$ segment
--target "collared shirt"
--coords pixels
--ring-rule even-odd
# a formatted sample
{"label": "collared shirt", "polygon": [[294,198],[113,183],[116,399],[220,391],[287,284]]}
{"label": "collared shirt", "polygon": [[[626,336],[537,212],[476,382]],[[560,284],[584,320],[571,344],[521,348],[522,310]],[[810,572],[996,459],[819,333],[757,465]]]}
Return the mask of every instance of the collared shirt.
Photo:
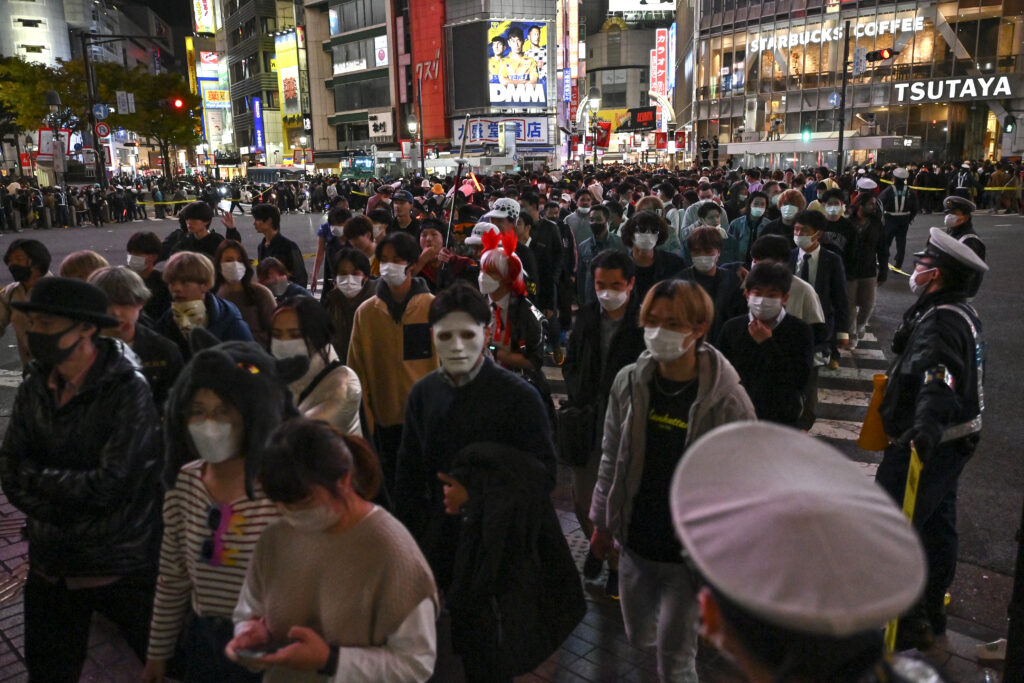
{"label": "collared shirt", "polygon": [[501,299],[496,301],[492,300],[491,305],[495,318],[492,322],[492,343],[502,348],[509,348],[509,344],[505,343],[506,330],[508,329],[509,319],[509,310],[511,294],[507,294]]}
{"label": "collared shirt", "polygon": [[820,244],[814,251],[808,252],[801,249],[797,261],[795,273],[799,277],[802,267],[803,260],[809,258],[810,260],[808,267],[808,275],[807,282],[813,286],[815,284],[818,265],[820,258],[820,251],[821,249]]}
{"label": "collared shirt", "polygon": [[[786,310],[784,305],[779,314],[775,320],[771,322],[770,327],[774,330],[782,321],[787,315]],[[748,312],[748,319],[751,323],[754,319],[753,314]]]}
{"label": "collared shirt", "polygon": [[98,354],[94,351],[89,363],[83,370],[70,380],[65,380],[60,374],[56,368],[52,370],[48,379],[48,387],[53,393],[55,400],[56,406],[60,408],[67,404],[81,389],[89,372],[92,368]]}
{"label": "collared shirt", "polygon": [[484,364],[484,357],[482,354],[475,366],[457,380],[442,366],[438,368],[438,373],[441,380],[449,386],[456,388],[465,386],[474,381],[479,374]]}

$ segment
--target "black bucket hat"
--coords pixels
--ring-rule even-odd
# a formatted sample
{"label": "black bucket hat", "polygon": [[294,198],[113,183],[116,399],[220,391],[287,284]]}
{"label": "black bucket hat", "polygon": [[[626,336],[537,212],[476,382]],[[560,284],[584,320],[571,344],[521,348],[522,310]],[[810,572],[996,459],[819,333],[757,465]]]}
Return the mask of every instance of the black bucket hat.
{"label": "black bucket hat", "polygon": [[28,313],[32,312],[48,314],[94,324],[102,329],[119,325],[118,319],[108,314],[109,301],[107,295],[98,287],[78,279],[59,277],[44,277],[32,288],[29,301],[23,302],[12,302],[11,306],[17,310]]}

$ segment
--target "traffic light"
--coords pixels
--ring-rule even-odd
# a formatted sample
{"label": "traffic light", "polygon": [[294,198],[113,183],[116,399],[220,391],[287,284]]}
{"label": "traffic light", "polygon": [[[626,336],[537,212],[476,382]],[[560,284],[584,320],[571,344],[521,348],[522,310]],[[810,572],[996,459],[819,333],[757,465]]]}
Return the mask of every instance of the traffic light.
{"label": "traffic light", "polygon": [[184,108],[184,101],[179,97],[170,99],[172,107],[177,110],[180,110]]}
{"label": "traffic light", "polygon": [[888,48],[882,48],[884,49],[868,52],[866,56],[866,61],[871,62],[877,62],[891,59],[899,55],[901,52]]}
{"label": "traffic light", "polygon": [[162,109],[169,109],[173,111],[180,112],[185,111],[185,102],[183,98],[179,96],[167,98],[158,100],[157,103],[158,107]]}
{"label": "traffic light", "polygon": [[811,130],[808,128],[803,129],[801,134],[801,138],[803,142],[810,142],[812,135]]}
{"label": "traffic light", "polygon": [[1003,132],[1007,134],[1011,134],[1015,132],[1016,121],[1013,115],[1008,114],[1004,119]]}

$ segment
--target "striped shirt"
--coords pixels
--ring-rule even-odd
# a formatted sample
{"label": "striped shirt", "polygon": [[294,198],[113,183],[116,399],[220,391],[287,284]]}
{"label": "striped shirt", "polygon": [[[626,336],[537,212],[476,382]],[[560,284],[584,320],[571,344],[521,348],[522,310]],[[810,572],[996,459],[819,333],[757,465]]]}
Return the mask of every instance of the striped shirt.
{"label": "striped shirt", "polygon": [[202,480],[203,462],[195,461],[182,466],[174,489],[167,493],[163,507],[164,531],[147,658],[153,660],[168,660],[173,654],[176,642],[185,620],[189,600],[197,616],[231,619],[244,581],[249,562],[261,533],[266,526],[280,517],[275,504],[266,498],[257,485],[255,501],[244,497],[227,504],[218,504],[210,495]]}

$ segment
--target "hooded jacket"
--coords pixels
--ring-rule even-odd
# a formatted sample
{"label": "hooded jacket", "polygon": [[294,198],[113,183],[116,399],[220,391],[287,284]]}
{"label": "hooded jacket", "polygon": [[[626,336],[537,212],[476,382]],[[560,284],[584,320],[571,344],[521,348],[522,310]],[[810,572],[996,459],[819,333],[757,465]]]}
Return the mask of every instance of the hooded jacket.
{"label": "hooded jacket", "polygon": [[[235,305],[216,296],[208,291],[204,298],[207,317],[207,323],[204,329],[220,341],[254,341],[249,327],[242,318],[239,310]],[[184,360],[190,359],[192,354],[188,341],[174,320],[173,311],[168,309],[155,325],[154,329],[177,344]]]}
{"label": "hooded jacket", "polygon": [[[642,479],[646,446],[646,424],[650,398],[649,387],[658,364],[648,351],[644,351],[636,362],[625,367],[618,373],[612,386],[605,418],[601,461],[589,516],[596,527],[609,529],[620,544],[625,545],[632,512],[633,503]],[[754,407],[740,383],[739,375],[721,353],[704,342],[697,350],[698,392],[689,414],[686,443],[687,447],[702,435],[723,424],[736,421],[756,419]]]}
{"label": "hooded jacket", "polygon": [[139,369],[120,344],[106,338],[94,337],[98,353],[79,391],[64,405],[57,408],[48,385],[49,369],[34,361],[28,366],[26,380],[20,385],[0,452],[0,481],[11,503],[27,515],[30,562],[34,571],[51,578],[124,576],[136,572],[155,571],[161,531],[161,471],[164,459],[159,437],[159,419],[149,386]]}

